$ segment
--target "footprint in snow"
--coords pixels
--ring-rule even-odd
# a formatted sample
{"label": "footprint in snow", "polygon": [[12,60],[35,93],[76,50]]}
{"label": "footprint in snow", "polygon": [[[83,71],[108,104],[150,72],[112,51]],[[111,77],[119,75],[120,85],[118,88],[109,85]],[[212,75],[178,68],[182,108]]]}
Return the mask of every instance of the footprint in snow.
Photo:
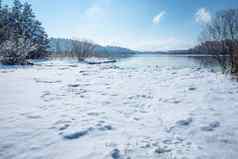
{"label": "footprint in snow", "polygon": [[36,78],[34,78],[34,81],[37,83],[41,83],[50,84],[61,83],[62,81],[61,80],[57,80],[53,81],[40,79]]}
{"label": "footprint in snow", "polygon": [[69,84],[68,87],[73,87],[71,88],[79,87],[81,85],[77,84]]}
{"label": "footprint in snow", "polygon": [[217,128],[220,127],[220,122],[216,121],[213,122],[212,122],[207,126],[205,126],[201,127],[201,130],[204,131],[213,131]]}
{"label": "footprint in snow", "polygon": [[71,126],[69,124],[65,124],[59,128],[59,131],[61,131],[65,130],[69,127]]}
{"label": "footprint in snow", "polygon": [[188,126],[193,122],[193,118],[189,117],[191,118],[188,118],[184,120],[180,120],[176,122],[176,125],[181,126]]}
{"label": "footprint in snow", "polygon": [[45,98],[45,97],[50,95],[52,94],[48,91],[44,91],[42,95],[41,94],[41,98]]}
{"label": "footprint in snow", "polygon": [[187,127],[193,122],[193,118],[189,117],[189,118],[182,120],[177,121],[175,125],[167,128],[166,129],[165,131],[169,133],[175,129],[177,127]]}
{"label": "footprint in snow", "polygon": [[79,131],[67,133],[64,133],[62,134],[64,139],[69,140],[73,140],[78,139],[87,135],[92,132],[97,131],[110,131],[114,128],[110,125],[99,125],[95,127],[90,127],[86,129]]}
{"label": "footprint in snow", "polygon": [[92,127],[89,128],[81,131],[69,133],[63,134],[63,138],[68,140],[72,140],[80,138],[88,134],[89,134],[89,132],[94,130],[94,128],[90,128]]}
{"label": "footprint in snow", "polygon": [[114,149],[112,150],[111,155],[112,159],[124,159],[119,149],[115,148],[117,149]]}
{"label": "footprint in snow", "polygon": [[43,118],[39,115],[28,115],[27,118],[32,119],[38,119]]}
{"label": "footprint in snow", "polygon": [[155,153],[162,154],[171,152],[172,150],[166,147],[157,147],[159,148],[155,149]]}
{"label": "footprint in snow", "polygon": [[187,90],[191,91],[195,91],[197,89],[195,87],[191,87]]}

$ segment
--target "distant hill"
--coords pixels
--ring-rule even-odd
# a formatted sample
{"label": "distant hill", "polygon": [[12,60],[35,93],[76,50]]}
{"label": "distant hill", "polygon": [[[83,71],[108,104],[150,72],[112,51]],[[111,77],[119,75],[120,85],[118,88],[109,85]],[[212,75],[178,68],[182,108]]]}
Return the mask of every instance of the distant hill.
{"label": "distant hill", "polygon": [[[113,46],[100,46],[102,45],[95,44],[95,54],[100,56],[119,57],[127,57],[132,55],[138,53],[138,51],[136,51],[125,48]],[[71,39],[55,38],[50,38],[50,42],[49,47],[50,45],[49,51],[50,51],[54,53],[60,54],[61,53],[68,52],[71,50],[72,46],[72,41]]]}
{"label": "distant hill", "polygon": [[95,50],[96,53],[99,54],[103,54],[114,57],[125,57],[138,53],[138,51],[136,51],[125,48],[113,46],[102,46],[98,45]]}
{"label": "distant hill", "polygon": [[175,50],[161,51],[148,51],[142,52],[140,53],[155,54],[170,55],[177,55],[181,54],[179,55],[186,54],[194,54],[194,52],[190,49],[186,49],[188,50]]}

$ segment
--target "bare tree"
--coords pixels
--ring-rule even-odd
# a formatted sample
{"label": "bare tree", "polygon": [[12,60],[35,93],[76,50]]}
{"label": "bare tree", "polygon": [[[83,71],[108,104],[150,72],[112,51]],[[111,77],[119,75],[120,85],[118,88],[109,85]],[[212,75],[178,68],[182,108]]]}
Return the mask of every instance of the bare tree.
{"label": "bare tree", "polygon": [[76,40],[72,40],[72,44],[71,53],[74,57],[75,55],[79,61],[83,60],[88,57],[93,56],[94,56],[95,52],[96,45],[92,42],[85,40],[80,41]]}
{"label": "bare tree", "polygon": [[208,24],[206,26],[201,34],[200,39],[201,42],[200,49],[214,55],[215,59],[216,59],[223,69],[223,71],[225,71],[229,70],[229,72],[233,73],[238,72],[238,60],[237,62],[238,50],[237,48],[238,44],[238,9],[231,9],[227,10],[224,10],[216,13],[215,17],[213,17],[212,21]]}

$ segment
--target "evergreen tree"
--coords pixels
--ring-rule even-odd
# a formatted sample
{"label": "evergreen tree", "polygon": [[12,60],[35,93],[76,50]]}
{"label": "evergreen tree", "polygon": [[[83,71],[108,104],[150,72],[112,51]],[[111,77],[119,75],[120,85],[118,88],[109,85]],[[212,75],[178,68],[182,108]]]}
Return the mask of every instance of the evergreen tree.
{"label": "evergreen tree", "polygon": [[24,22],[23,20],[24,26],[24,33],[27,38],[27,39],[31,39],[31,44],[34,49],[28,54],[28,58],[32,58],[34,59],[39,58],[43,58],[47,56],[48,50],[47,52],[48,47],[48,43],[49,43],[47,34],[42,26],[41,22],[35,19],[35,16],[29,3],[25,3],[23,9],[23,16]]}
{"label": "evergreen tree", "polygon": [[36,18],[29,3],[22,4],[19,0],[14,0],[12,8],[6,7],[2,7],[1,0],[0,1],[0,51],[2,58],[0,57],[1,61],[7,64],[22,64],[27,63],[26,60],[28,58],[42,58],[47,56],[48,50],[47,52],[49,42],[48,37],[42,25]]}
{"label": "evergreen tree", "polygon": [[[22,10],[23,6],[21,2],[18,0],[14,0],[14,1],[13,5],[10,19],[10,23],[12,31],[14,34],[13,33],[14,38],[17,38],[21,35],[22,35],[23,31],[22,21],[23,19],[22,14]],[[18,39],[14,39],[16,40]]]}
{"label": "evergreen tree", "polygon": [[8,36],[9,31],[8,30],[9,26],[8,28],[9,24],[9,18],[10,16],[9,17],[10,12],[9,14],[9,10],[8,6],[4,6],[3,8],[1,1],[0,2],[0,45],[6,40],[9,35]]}
{"label": "evergreen tree", "polygon": [[49,43],[48,36],[45,31],[40,22],[36,20],[37,21],[34,21],[33,25],[32,29],[33,28],[31,37],[33,45],[35,49],[31,52],[29,53],[28,58],[36,59],[41,58],[43,58],[47,56],[48,55],[48,51]]}

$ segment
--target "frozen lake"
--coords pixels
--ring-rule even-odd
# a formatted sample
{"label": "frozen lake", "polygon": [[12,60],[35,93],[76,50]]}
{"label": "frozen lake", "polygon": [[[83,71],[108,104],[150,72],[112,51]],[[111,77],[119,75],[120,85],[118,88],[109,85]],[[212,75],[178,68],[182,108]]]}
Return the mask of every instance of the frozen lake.
{"label": "frozen lake", "polygon": [[0,159],[7,159],[139,159],[171,159],[175,158],[180,159],[238,159],[238,83],[219,73],[215,73],[212,68],[202,67],[198,59],[178,56],[138,55],[112,64],[91,65],[69,61],[55,61],[41,62],[32,67],[10,67],[0,68]]}

